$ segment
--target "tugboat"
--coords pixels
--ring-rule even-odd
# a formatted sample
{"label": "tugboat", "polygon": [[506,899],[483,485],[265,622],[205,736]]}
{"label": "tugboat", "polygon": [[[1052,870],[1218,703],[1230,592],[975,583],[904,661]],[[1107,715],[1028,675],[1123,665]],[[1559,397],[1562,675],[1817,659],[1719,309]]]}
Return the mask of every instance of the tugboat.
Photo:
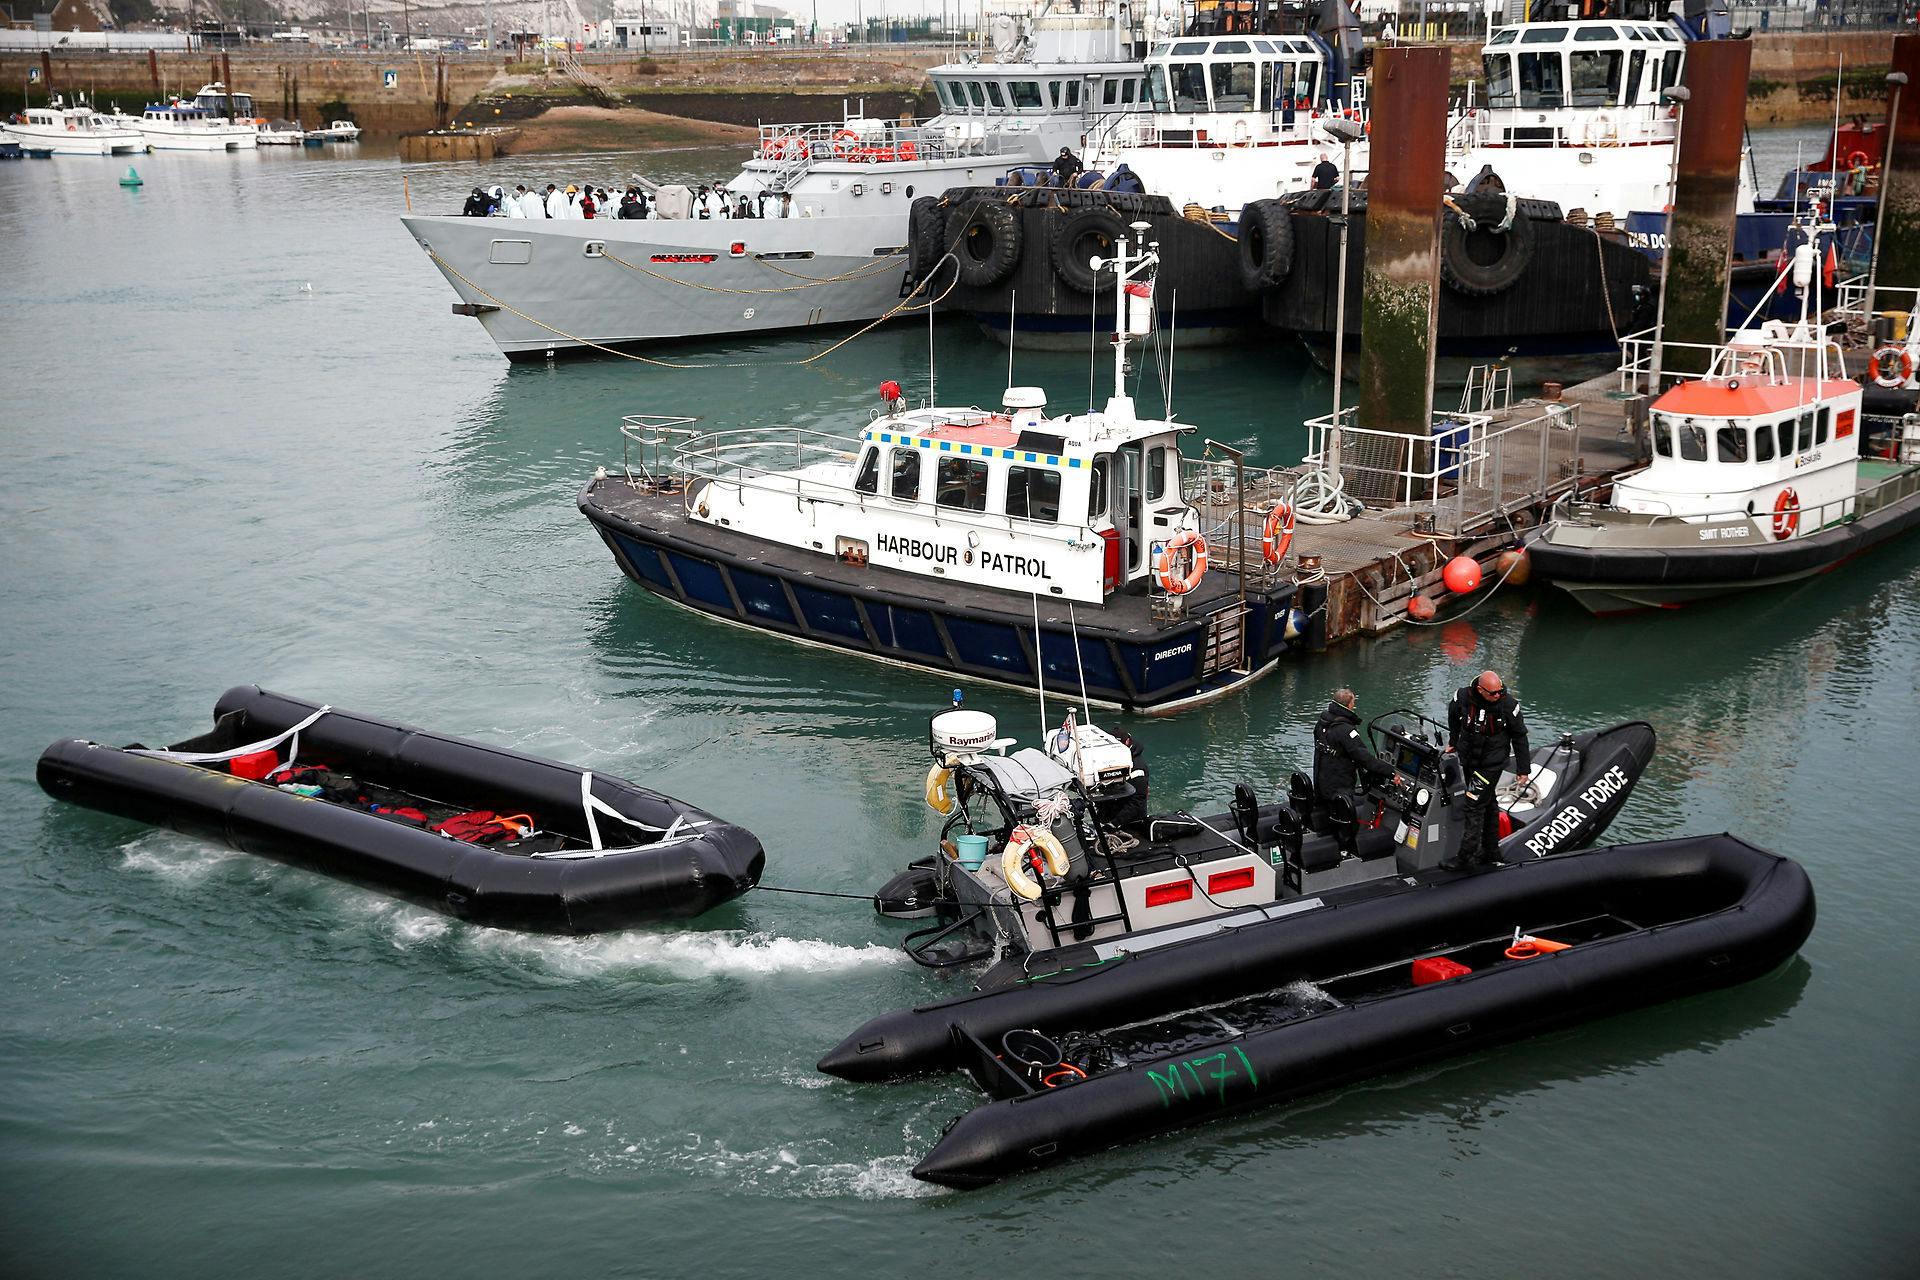
{"label": "tugboat", "polygon": [[622,430],[644,452],[639,465],[597,474],[577,499],[625,573],[646,590],[721,620],[894,663],[1022,687],[1083,679],[1088,701],[1158,714],[1217,698],[1271,670],[1288,651],[1323,643],[1325,585],[1319,574],[1281,569],[1292,534],[1290,487],[1279,476],[1242,466],[1238,452],[1209,441],[1210,459],[1183,459],[1179,439],[1196,429],[1174,420],[1141,418],[1126,390],[1126,350],[1152,328],[1152,271],[1158,260],[1137,229],[1092,269],[1112,272],[1116,325],[1113,393],[1100,412],[1048,416],[1042,389],[1009,387],[1000,413],[973,407],[906,407],[897,382],[882,383],[884,411],[853,436],[744,430],[698,433],[682,418],[635,415]]}
{"label": "tugboat", "polygon": [[[876,911],[899,919],[934,918],[903,941],[910,959],[937,970],[993,960],[976,984],[982,991],[1017,984],[1035,971],[1141,951],[1296,913],[1335,891],[1372,892],[1454,876],[1442,867],[1460,848],[1465,780],[1441,725],[1404,708],[1377,716],[1366,733],[1392,773],[1366,791],[1364,802],[1321,804],[1305,774],[1292,773],[1284,803],[1262,805],[1252,785],[1237,785],[1228,809],[1202,818],[1184,810],[1150,815],[1136,799],[1131,747],[1072,712],[1040,751],[1000,737],[994,716],[965,709],[957,702],[929,722],[928,805],[945,816],[937,854],[914,863],[875,894]],[[1652,726],[1631,722],[1563,737],[1532,752],[1531,776],[1520,785],[1509,771],[1499,782],[1500,858],[1510,863],[1583,848],[1599,837],[1628,799],[1655,748]]]}
{"label": "tugboat", "polygon": [[[1864,456],[1863,388],[1846,377],[1843,357],[1820,320],[1822,276],[1816,245],[1833,224],[1810,224],[1781,274],[1801,295],[1801,319],[1792,325],[1773,319],[1753,328],[1754,316],[1723,345],[1709,348],[1707,373],[1672,385],[1651,406],[1652,463],[1615,481],[1610,505],[1568,504],[1555,512],[1528,541],[1533,572],[1560,586],[1596,614],[1678,605],[1819,574],[1920,523],[1920,440],[1902,443],[1894,459]],[[1898,346],[1875,355],[1881,377],[1910,378],[1912,356]]]}

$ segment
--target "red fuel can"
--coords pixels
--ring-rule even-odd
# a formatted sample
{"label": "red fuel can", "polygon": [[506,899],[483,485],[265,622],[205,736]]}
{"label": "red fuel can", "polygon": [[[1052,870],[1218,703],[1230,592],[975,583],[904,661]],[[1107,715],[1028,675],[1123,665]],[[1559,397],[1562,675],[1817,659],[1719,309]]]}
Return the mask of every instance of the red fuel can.
{"label": "red fuel can", "polygon": [[278,764],[276,753],[271,749],[263,751],[235,756],[228,761],[229,770],[234,776],[254,780],[261,780],[274,771]]}
{"label": "red fuel can", "polygon": [[1473,971],[1468,967],[1445,957],[1428,957],[1415,960],[1412,964],[1412,980],[1415,986],[1423,986],[1468,974]]}

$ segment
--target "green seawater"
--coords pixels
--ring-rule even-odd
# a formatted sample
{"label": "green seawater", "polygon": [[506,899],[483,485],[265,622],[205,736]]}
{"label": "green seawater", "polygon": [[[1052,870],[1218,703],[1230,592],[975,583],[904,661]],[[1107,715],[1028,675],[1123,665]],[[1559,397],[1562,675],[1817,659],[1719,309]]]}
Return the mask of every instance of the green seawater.
{"label": "green seawater", "polygon": [[[0,167],[0,1273],[9,1276],[815,1276],[876,1275],[1885,1276],[1913,1274],[1920,1071],[1914,923],[1920,911],[1920,538],[1874,552],[1815,582],[1676,613],[1596,621],[1550,592],[1508,589],[1465,620],[1351,645],[1169,722],[1103,717],[1145,737],[1159,800],[1223,804],[1236,780],[1272,785],[1308,761],[1309,725],[1334,685],[1352,684],[1366,713],[1441,702],[1483,665],[1505,670],[1539,734],[1640,717],[1658,729],[1661,751],[1613,832],[1626,840],[1728,829],[1804,861],[1819,891],[1820,921],[1800,957],[1762,980],[1134,1145],[972,1194],[933,1191],[906,1173],[974,1094],[955,1079],[854,1087],[813,1073],[815,1058],[871,1013],[957,990],[899,958],[900,932],[854,901],[755,894],[696,923],[569,941],[481,930],[304,872],[48,801],[32,779],[36,754],[58,736],[159,743],[201,730],[224,687],[252,682],[630,776],[746,824],[769,848],[769,883],[863,894],[928,845],[923,731],[948,682],[723,627],[677,611],[624,582],[573,500],[596,466],[618,462],[620,413],[687,413],[714,425],[846,426],[874,407],[882,378],[924,389],[925,325],[885,330],[804,368],[822,335],[676,349],[673,359],[739,366],[672,372],[621,360],[510,371],[400,227],[402,168],[368,149],[360,155],[145,156],[139,192],[117,187],[125,162],[68,158]],[[1174,404],[1206,436],[1290,462],[1328,383],[1282,342],[1179,357]],[[453,207],[475,181],[617,179],[638,159],[615,156],[405,170],[414,205]],[[941,400],[995,402],[1007,354],[955,322],[938,330]],[[1085,357],[1019,355],[1015,374],[1071,406],[1089,385]],[[981,687],[969,699],[1030,740],[1040,719],[1032,699]],[[724,155],[652,158],[653,172],[723,172]]]}

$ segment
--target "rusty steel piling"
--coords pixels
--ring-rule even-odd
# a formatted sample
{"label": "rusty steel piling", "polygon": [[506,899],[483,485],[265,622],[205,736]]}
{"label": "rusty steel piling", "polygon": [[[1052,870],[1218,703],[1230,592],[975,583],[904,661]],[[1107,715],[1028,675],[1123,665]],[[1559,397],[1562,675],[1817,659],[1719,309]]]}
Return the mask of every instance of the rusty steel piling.
{"label": "rusty steel piling", "polygon": [[[1732,259],[1732,244],[1745,136],[1744,117],[1752,44],[1741,40],[1709,40],[1688,45],[1683,80],[1689,96],[1677,109],[1676,124],[1679,134],[1664,276],[1657,370],[1704,374],[1710,347],[1724,341]],[[1691,344],[1670,349],[1668,343]]]}

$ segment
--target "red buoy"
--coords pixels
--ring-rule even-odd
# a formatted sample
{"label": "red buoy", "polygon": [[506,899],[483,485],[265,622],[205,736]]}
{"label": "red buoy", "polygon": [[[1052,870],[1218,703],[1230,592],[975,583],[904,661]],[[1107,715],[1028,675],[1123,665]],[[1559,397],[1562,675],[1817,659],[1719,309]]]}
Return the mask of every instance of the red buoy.
{"label": "red buoy", "polygon": [[1447,589],[1457,594],[1465,594],[1476,590],[1481,583],[1482,575],[1478,562],[1470,556],[1460,555],[1450,560],[1444,568],[1442,576]]}
{"label": "red buoy", "polygon": [[1513,585],[1524,585],[1530,578],[1530,559],[1525,549],[1511,549],[1501,553],[1496,562],[1496,570],[1504,581]]}
{"label": "red buoy", "polygon": [[1407,606],[1407,614],[1411,619],[1422,622],[1431,620],[1435,616],[1436,608],[1434,601],[1428,597],[1416,594],[1409,599]]}
{"label": "red buoy", "polygon": [[899,401],[902,397],[901,388],[897,381],[889,379],[880,384],[879,391],[884,401],[888,403]]}

